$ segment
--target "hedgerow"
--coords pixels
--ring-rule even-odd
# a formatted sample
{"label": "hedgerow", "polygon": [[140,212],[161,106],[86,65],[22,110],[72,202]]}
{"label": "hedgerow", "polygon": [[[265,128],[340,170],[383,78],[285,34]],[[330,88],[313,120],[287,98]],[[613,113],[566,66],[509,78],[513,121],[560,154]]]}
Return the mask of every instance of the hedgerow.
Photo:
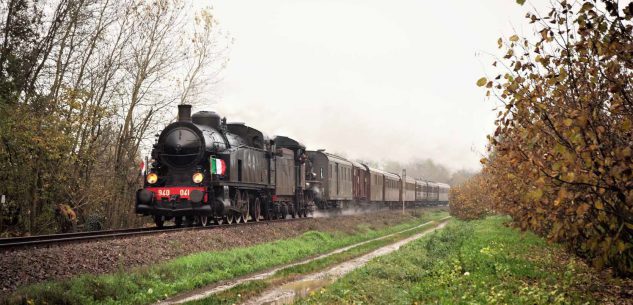
{"label": "hedgerow", "polygon": [[[598,1],[558,2],[546,16],[531,12],[526,17],[535,25],[538,38],[535,42],[515,35],[505,39],[498,39],[499,46],[506,55],[492,64],[504,71],[495,77],[483,77],[476,84],[487,89],[487,96],[494,96],[503,104],[496,121],[497,128],[490,139],[490,156],[481,160],[484,165],[482,175],[487,183],[480,191],[491,197],[491,208],[511,215],[517,225],[546,236],[551,240],[563,243],[598,267],[611,267],[621,275],[633,275],[633,86],[633,2],[622,6],[613,0]],[[472,197],[478,192],[470,191]]]}

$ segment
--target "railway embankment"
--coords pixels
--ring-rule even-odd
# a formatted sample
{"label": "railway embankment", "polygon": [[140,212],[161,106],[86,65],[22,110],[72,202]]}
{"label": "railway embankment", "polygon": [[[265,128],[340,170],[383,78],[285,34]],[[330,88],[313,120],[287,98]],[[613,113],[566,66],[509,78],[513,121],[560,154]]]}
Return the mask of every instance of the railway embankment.
{"label": "railway embankment", "polygon": [[234,227],[203,231],[179,232],[47,247],[38,249],[28,249],[5,252],[0,260],[0,267],[6,274],[2,281],[4,303],[12,303],[22,300],[45,301],[49,303],[84,304],[113,303],[126,304],[130,303],[143,304],[151,303],[177,293],[190,290],[218,281],[228,279],[322,253],[341,247],[395,232],[446,214],[432,209],[427,209],[422,212],[409,211],[404,214],[394,211],[330,217],[252,227]]}
{"label": "railway embankment", "polygon": [[[331,285],[309,292],[306,298],[297,300],[299,304],[633,304],[633,280],[616,278],[608,271],[599,272],[586,265],[584,261],[566,252],[560,245],[551,244],[529,232],[521,232],[505,225],[507,218],[496,216],[480,220],[466,222],[454,220],[443,229],[406,245],[396,252],[369,262],[367,265],[348,274]],[[200,302],[197,304],[219,304]]]}

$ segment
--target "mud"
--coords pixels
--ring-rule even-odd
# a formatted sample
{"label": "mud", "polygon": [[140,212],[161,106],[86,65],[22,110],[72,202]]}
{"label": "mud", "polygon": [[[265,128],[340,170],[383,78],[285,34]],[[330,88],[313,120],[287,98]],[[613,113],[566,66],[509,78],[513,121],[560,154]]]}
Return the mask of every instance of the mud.
{"label": "mud", "polygon": [[380,256],[386,255],[398,250],[402,246],[422,237],[427,234],[436,230],[443,228],[446,223],[445,221],[436,227],[381,248],[360,257],[345,262],[320,272],[304,276],[281,286],[266,291],[258,297],[249,300],[242,304],[269,304],[273,305],[286,304],[292,304],[297,298],[306,297],[313,291],[318,290],[332,283],[350,272],[363,266],[368,262],[373,259]]}

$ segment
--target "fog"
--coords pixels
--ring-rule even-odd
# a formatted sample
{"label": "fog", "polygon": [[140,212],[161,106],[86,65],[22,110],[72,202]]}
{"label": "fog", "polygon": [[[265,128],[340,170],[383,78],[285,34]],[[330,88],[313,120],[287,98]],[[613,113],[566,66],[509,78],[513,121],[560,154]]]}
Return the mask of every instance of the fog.
{"label": "fog", "polygon": [[480,155],[485,152],[486,137],[493,129],[495,101],[484,99],[484,92],[474,84],[489,69],[499,36],[509,37],[513,34],[532,35],[532,29],[523,18],[532,4],[544,13],[549,5],[544,1],[535,1],[519,7],[514,0],[463,1],[369,1],[365,0],[307,1],[280,1],[219,0],[199,5],[211,5],[222,28],[234,38],[229,63],[221,80],[203,102],[204,108],[217,111],[230,121],[242,121],[271,135],[286,135],[301,141],[310,149],[324,148],[332,152],[344,152],[348,158],[381,161],[395,160],[404,164],[416,160],[431,159],[453,171],[461,169],[478,170]]}

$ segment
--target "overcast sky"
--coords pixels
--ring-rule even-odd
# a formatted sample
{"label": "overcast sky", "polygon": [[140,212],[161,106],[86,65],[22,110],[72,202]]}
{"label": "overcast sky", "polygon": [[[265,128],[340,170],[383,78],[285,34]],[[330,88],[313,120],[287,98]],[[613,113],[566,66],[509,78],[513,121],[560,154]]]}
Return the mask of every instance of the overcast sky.
{"label": "overcast sky", "polygon": [[[271,135],[286,135],[297,139],[312,149],[324,148],[332,152],[342,152],[351,158],[408,161],[417,158],[430,158],[453,169],[478,169],[480,156],[485,151],[486,137],[493,129],[495,102],[484,98],[484,91],[474,85],[477,79],[490,71],[491,57],[485,54],[497,52],[496,38],[516,33],[532,35],[532,29],[523,18],[531,5],[519,6],[513,0],[445,1],[400,0],[396,1],[340,0],[270,0],[266,1],[218,0],[209,2],[221,27],[235,39],[230,55],[230,62],[219,85],[205,107],[217,111],[231,121],[242,121]],[[543,11],[547,10],[545,0],[530,3]]]}

